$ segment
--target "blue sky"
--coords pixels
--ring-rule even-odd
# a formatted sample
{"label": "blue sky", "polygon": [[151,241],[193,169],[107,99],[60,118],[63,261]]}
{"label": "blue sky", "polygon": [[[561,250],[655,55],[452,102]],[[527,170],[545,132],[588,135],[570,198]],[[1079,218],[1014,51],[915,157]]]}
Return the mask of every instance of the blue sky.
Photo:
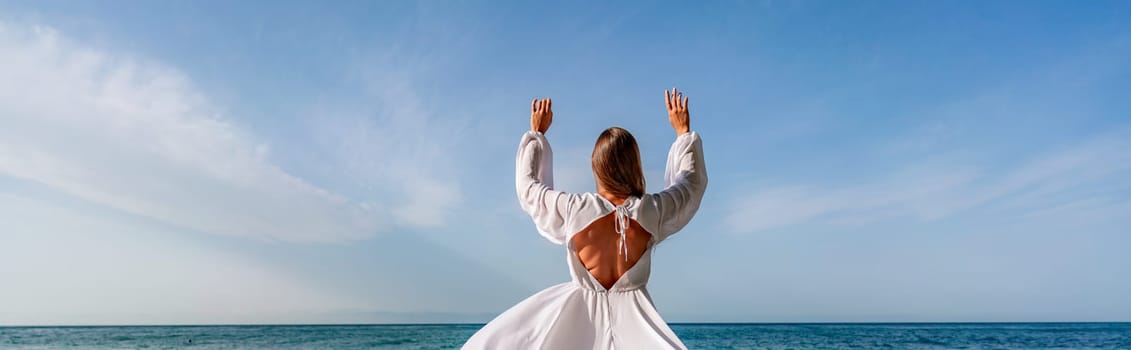
{"label": "blue sky", "polygon": [[560,189],[592,191],[587,157],[598,132],[611,125],[624,126],[639,138],[651,190],[657,190],[672,132],[661,102],[663,90],[677,85],[691,97],[692,125],[703,137],[711,185],[695,221],[657,250],[650,289],[660,311],[671,322],[997,321],[1131,321],[1131,176],[1131,4],[1124,2],[820,2],[798,1],[595,3],[396,2],[392,3],[112,2],[0,1],[0,255],[0,324],[483,322],[541,288],[569,279],[562,249],[541,239],[514,201],[513,158],[532,97],[553,96],[557,115],[550,133]]}

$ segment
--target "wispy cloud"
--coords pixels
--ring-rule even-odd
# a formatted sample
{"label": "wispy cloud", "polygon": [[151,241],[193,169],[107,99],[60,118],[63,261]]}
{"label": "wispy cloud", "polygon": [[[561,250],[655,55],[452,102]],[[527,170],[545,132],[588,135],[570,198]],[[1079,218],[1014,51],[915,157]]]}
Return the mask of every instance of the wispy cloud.
{"label": "wispy cloud", "polygon": [[340,105],[324,108],[309,117],[308,122],[316,144],[324,150],[332,167],[341,171],[334,176],[359,188],[354,198],[380,198],[392,222],[403,227],[434,228],[446,225],[452,210],[463,202],[464,192],[460,185],[467,180],[466,169],[473,166],[478,157],[474,142],[471,119],[439,108],[436,103],[447,99],[430,94],[416,82],[426,79],[428,68],[435,69],[437,57],[420,52],[426,50],[394,46],[388,51],[368,55],[350,71],[357,83],[358,92],[341,98]]}
{"label": "wispy cloud", "polygon": [[381,213],[375,204],[354,202],[291,175],[267,161],[268,147],[234,125],[176,69],[139,58],[83,47],[48,27],[0,23],[0,82],[0,116],[0,174],[43,183],[59,191],[114,208],[212,234],[239,235],[293,241],[331,241],[363,238],[376,233]]}
{"label": "wispy cloud", "polygon": [[1121,127],[1103,132],[1061,132],[1060,128],[1072,128],[1084,121],[1101,122],[1112,116],[1104,108],[1102,97],[1115,76],[1127,73],[1125,62],[1131,55],[1131,47],[1124,36],[1082,45],[1083,49],[1068,52],[1015,74],[1011,79],[993,82],[992,86],[973,86],[973,91],[958,99],[911,111],[917,124],[879,145],[881,158],[896,160],[889,164],[895,171],[871,174],[870,179],[849,185],[828,177],[825,183],[788,183],[741,192],[732,197],[726,222],[733,231],[747,233],[803,224],[854,224],[886,219],[932,221],[953,217],[973,209],[1013,217],[1031,217],[1031,213],[1087,207],[1100,213],[1126,207],[1126,202],[1105,197],[1111,192],[1131,189],[1131,125],[1116,122]]}
{"label": "wispy cloud", "polygon": [[785,185],[760,189],[741,194],[733,200],[727,223],[736,232],[749,233],[794,225],[815,223],[836,224],[849,224],[888,219],[928,221],[943,219],[974,208],[1016,216],[1028,216],[1034,213],[1079,208],[1099,212],[1098,206],[1109,208],[1127,208],[1127,202],[1105,200],[1105,193],[1131,189],[1131,139],[1131,132],[1123,130],[1100,135],[1070,147],[1039,155],[1017,166],[1001,169],[952,160],[926,160],[909,165],[902,170],[874,181],[855,185],[835,186],[823,185]]}
{"label": "wispy cloud", "polygon": [[0,210],[5,214],[3,242],[0,249],[0,274],[5,275],[5,288],[0,288],[0,325],[55,324],[192,323],[311,322],[310,315],[329,310],[369,309],[373,303],[335,290],[335,286],[316,284],[292,271],[263,263],[238,252],[211,247],[192,236],[177,235],[151,225],[109,218],[97,211],[85,211],[43,200],[0,193]]}

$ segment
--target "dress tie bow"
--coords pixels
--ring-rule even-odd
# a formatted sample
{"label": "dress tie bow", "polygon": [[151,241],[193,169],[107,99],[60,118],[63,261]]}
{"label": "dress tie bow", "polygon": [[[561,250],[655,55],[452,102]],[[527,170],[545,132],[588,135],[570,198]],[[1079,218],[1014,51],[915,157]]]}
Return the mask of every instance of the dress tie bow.
{"label": "dress tie bow", "polygon": [[625,261],[628,262],[628,250],[626,238],[626,233],[630,223],[628,209],[622,205],[615,208],[615,230],[620,236],[620,248],[618,253],[623,253]]}

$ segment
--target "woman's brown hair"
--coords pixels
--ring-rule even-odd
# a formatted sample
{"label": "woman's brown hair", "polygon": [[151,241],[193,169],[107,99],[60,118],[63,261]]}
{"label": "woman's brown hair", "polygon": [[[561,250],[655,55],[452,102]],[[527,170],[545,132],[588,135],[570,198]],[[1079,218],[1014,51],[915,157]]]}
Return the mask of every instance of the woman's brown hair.
{"label": "woman's brown hair", "polygon": [[636,140],[627,130],[617,127],[610,127],[602,132],[596,142],[592,155],[592,166],[596,180],[600,188],[613,195],[641,197],[645,190],[645,182],[639,150]]}

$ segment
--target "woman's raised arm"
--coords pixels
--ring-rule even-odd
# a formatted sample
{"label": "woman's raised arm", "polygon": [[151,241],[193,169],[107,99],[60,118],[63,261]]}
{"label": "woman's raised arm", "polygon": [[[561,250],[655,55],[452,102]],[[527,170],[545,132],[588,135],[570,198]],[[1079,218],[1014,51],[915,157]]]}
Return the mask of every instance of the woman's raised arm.
{"label": "woman's raised arm", "polygon": [[522,136],[516,158],[516,189],[520,205],[524,211],[531,216],[540,234],[555,244],[563,244],[568,234],[566,230],[569,211],[572,205],[580,199],[578,195],[553,190],[552,150],[548,140],[544,135],[553,120],[550,99],[539,100],[535,98],[531,107],[531,129]]}
{"label": "woman's raised arm", "polygon": [[669,152],[665,172],[665,190],[652,195],[660,211],[661,219],[661,231],[658,238],[663,239],[679,231],[690,221],[698,209],[708,183],[701,141],[698,133],[690,131],[690,121],[688,107],[688,98],[673,88],[670,92],[665,90],[665,99],[670,123],[678,135]]}

